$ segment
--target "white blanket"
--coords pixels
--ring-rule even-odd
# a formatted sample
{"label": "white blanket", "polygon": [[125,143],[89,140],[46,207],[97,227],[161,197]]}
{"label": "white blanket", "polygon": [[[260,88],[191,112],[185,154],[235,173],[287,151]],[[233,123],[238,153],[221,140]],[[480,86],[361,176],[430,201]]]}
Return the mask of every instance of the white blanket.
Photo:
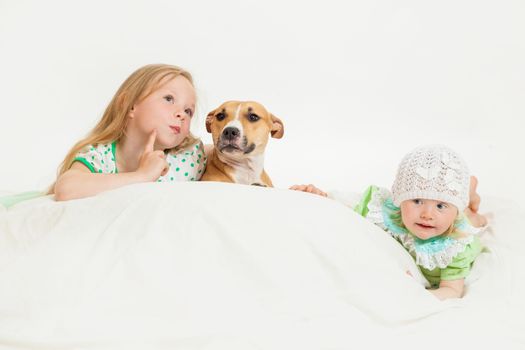
{"label": "white blanket", "polygon": [[0,349],[320,349],[376,348],[383,346],[406,349],[494,347],[509,349],[525,349],[524,256],[525,238],[522,222],[525,213],[509,202],[494,199],[482,204],[494,213],[492,227],[482,238],[489,250],[479,257],[467,281],[467,293],[463,299],[440,302],[424,288],[421,276],[409,255],[392,238],[339,202],[309,194],[287,190],[218,183],[152,183],[125,187],[90,198],[66,202],[56,202],[49,197],[34,199],[0,211]]}

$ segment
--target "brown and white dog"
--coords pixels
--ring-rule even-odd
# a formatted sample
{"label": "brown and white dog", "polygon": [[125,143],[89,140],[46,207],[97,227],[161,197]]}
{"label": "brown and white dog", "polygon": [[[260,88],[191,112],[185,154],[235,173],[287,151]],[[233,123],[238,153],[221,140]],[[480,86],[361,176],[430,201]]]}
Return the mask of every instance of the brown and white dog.
{"label": "brown and white dog", "polygon": [[282,121],[267,111],[261,104],[251,101],[228,101],[209,113],[206,119],[206,130],[212,134],[214,146],[208,156],[206,171],[201,179],[203,181],[216,181],[273,187],[271,180],[264,170],[264,151],[270,135],[274,138],[282,138],[284,131],[284,127]]}

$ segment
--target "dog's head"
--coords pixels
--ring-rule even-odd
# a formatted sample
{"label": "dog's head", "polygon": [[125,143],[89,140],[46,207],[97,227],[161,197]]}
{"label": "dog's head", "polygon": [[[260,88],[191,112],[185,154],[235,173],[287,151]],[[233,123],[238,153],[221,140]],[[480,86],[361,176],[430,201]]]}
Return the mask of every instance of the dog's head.
{"label": "dog's head", "polygon": [[251,101],[228,101],[209,113],[206,119],[206,128],[212,135],[216,151],[231,157],[243,157],[251,155],[263,154],[270,134],[273,138],[282,138],[284,131],[284,127],[282,121],[266,110],[261,104]]}

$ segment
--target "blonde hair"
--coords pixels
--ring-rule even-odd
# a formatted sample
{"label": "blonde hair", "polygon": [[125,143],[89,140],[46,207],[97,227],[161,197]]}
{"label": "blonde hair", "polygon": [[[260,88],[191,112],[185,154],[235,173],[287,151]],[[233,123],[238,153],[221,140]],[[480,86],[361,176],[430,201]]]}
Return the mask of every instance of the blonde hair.
{"label": "blonde hair", "polygon": [[[189,72],[177,66],[164,64],[151,64],[142,67],[133,72],[122,84],[116,92],[97,125],[91,130],[87,136],[76,143],[67,154],[59,167],[57,178],[69,169],[73,163],[78,152],[88,145],[107,144],[115,141],[118,142],[123,137],[128,120],[127,116],[135,104],[143,100],[165,83],[167,79],[171,80],[179,76],[184,76],[193,86],[193,78]],[[198,140],[190,133],[179,145],[167,151],[170,152],[179,150]],[[54,183],[49,192],[52,193],[54,188]]]}

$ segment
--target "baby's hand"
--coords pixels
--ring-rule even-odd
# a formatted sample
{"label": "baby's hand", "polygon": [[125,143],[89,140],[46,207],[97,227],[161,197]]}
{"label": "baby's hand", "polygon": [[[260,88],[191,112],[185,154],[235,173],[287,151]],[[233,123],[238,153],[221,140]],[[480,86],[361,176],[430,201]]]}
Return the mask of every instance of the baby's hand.
{"label": "baby's hand", "polygon": [[294,185],[289,188],[289,189],[293,190],[306,192],[316,194],[325,197],[327,197],[327,193],[319,189],[313,185],[311,184],[307,185]]}
{"label": "baby's hand", "polygon": [[169,169],[169,165],[166,160],[166,156],[164,152],[160,150],[154,151],[154,145],[156,137],[156,130],[153,130],[150,135],[147,143],[141,156],[139,163],[139,167],[137,172],[143,174],[146,181],[155,181],[161,176],[165,175]]}

